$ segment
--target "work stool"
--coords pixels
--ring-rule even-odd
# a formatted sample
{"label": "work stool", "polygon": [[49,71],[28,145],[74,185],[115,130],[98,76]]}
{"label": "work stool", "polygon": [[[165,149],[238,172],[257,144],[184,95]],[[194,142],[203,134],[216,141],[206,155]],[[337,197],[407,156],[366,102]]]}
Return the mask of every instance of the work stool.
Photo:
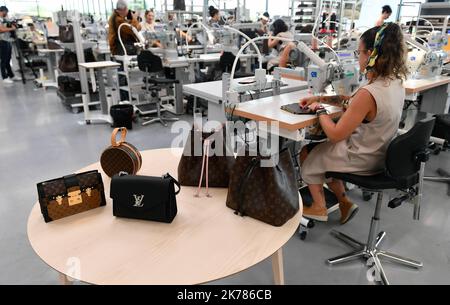
{"label": "work stool", "polygon": [[427,148],[435,121],[434,117],[419,122],[408,132],[394,139],[387,150],[385,172],[372,176],[361,176],[350,174],[334,172],[326,172],[326,177],[340,180],[354,184],[367,191],[377,193],[377,200],[370,227],[367,243],[360,242],[345,234],[332,230],[333,235],[354,249],[351,253],[328,259],[329,264],[334,265],[360,258],[364,258],[374,263],[382,284],[389,284],[379,258],[387,259],[393,262],[418,269],[422,267],[423,263],[381,250],[380,245],[387,233],[379,231],[380,213],[383,202],[383,192],[387,190],[398,190],[402,195],[390,201],[388,205],[391,208],[398,208],[405,200],[414,203],[414,219],[419,221],[422,195],[425,164],[429,159],[430,154]]}
{"label": "work stool", "polygon": [[158,77],[159,74],[164,71],[161,58],[155,55],[150,51],[144,49],[137,57],[139,69],[147,74],[144,79],[145,86],[141,89],[145,90],[145,93],[148,103],[137,106],[139,113],[144,116],[152,114],[156,112],[156,116],[142,123],[142,127],[157,122],[161,123],[163,126],[168,127],[167,121],[178,121],[178,118],[169,118],[161,116],[161,98],[160,93],[162,89],[171,89],[176,84],[180,82],[177,80]]}

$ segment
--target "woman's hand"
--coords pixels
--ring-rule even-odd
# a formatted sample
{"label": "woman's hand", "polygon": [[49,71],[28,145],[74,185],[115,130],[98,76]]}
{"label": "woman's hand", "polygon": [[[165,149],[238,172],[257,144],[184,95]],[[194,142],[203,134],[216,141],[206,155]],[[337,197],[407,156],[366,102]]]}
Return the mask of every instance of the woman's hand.
{"label": "woman's hand", "polygon": [[313,102],[313,103],[308,106],[307,106],[311,111],[315,112],[319,109],[323,109],[324,107],[321,103],[317,102]]}
{"label": "woman's hand", "polygon": [[300,106],[304,108],[308,108],[310,106],[315,103],[319,103],[319,97],[317,96],[310,96],[312,97],[303,98],[300,102]]}

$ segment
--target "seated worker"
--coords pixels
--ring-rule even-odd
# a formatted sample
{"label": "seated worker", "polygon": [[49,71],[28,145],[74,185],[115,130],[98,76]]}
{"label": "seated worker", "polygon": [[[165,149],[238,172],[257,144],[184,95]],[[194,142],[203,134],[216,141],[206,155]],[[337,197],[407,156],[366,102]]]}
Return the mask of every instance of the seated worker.
{"label": "seated worker", "polygon": [[156,24],[155,19],[155,15],[153,9],[149,9],[151,10],[146,10],[144,16],[144,20],[141,24],[141,31],[153,32],[154,34],[155,30],[155,26]]}
{"label": "seated worker", "polygon": [[33,23],[29,23],[28,26],[31,37],[32,42],[37,45],[40,44],[45,44],[46,42],[46,40],[44,34],[37,30],[35,25]]}
{"label": "seated worker", "polygon": [[268,43],[268,47],[273,49],[272,55],[274,58],[270,59],[268,63],[268,70],[270,71],[277,66],[282,67],[286,67],[288,62],[290,50],[295,46],[292,42],[282,41],[276,38],[278,37],[281,38],[292,39],[294,38],[293,34],[289,30],[287,24],[281,19],[277,19],[273,24],[273,31],[269,39]]}
{"label": "seated worker", "polygon": [[[151,9],[145,11],[144,20],[141,24],[141,31],[144,32],[156,33],[155,26],[156,24],[155,19],[155,15],[153,9]],[[154,40],[149,42],[150,47],[160,48],[162,47],[161,42],[157,40]]]}
{"label": "seated worker", "polygon": [[[117,0],[116,8],[113,13],[109,20],[109,28],[108,39],[111,52],[112,55],[123,55],[124,51],[120,43],[119,38],[118,32],[119,26],[123,23],[127,23],[133,26],[139,31],[141,30],[141,26],[138,21],[136,12],[134,13],[128,9],[128,3],[124,0]],[[138,41],[131,28],[127,26],[122,26],[120,36],[124,45],[127,50],[127,54],[130,54],[129,49],[134,49],[134,43]]]}
{"label": "seated worker", "polygon": [[377,21],[375,25],[376,26],[381,26],[389,19],[392,14],[392,10],[390,6],[388,5],[386,5],[382,7],[382,13],[380,17]]}
{"label": "seated worker", "polygon": [[[316,111],[322,128],[328,138],[328,142],[314,146],[306,146],[300,154],[301,174],[304,182],[308,184],[313,200],[312,207],[304,207],[304,216],[319,221],[327,221],[328,219],[323,187],[325,181],[338,198],[341,215],[341,224],[348,222],[356,213],[358,209],[357,205],[352,203],[346,196],[343,182],[335,179],[327,181],[324,174],[329,171],[365,175],[373,175],[383,171],[385,163],[385,157],[388,146],[396,134],[398,129],[405,97],[403,82],[407,74],[407,69],[405,61],[406,47],[400,27],[394,23],[387,23],[380,27],[375,27],[367,31],[361,36],[358,49],[360,69],[366,73],[368,84],[362,87],[351,97],[343,96],[317,97],[311,97],[301,100],[300,105]],[[344,109],[344,113],[336,124],[320,103],[339,106]]]}
{"label": "seated worker", "polygon": [[192,41],[192,37],[188,37],[187,33],[179,29],[176,25],[177,19],[176,20],[176,15],[173,13],[169,13],[167,16],[167,23],[172,25],[175,26],[175,30],[177,34],[177,39],[179,44],[182,45],[183,45],[182,41],[184,41],[187,39],[188,39],[188,43]]}
{"label": "seated worker", "polygon": [[261,17],[259,22],[260,24],[260,26],[257,32],[260,36],[265,36],[263,35],[269,34],[269,28],[270,16],[268,12],[265,12]]}

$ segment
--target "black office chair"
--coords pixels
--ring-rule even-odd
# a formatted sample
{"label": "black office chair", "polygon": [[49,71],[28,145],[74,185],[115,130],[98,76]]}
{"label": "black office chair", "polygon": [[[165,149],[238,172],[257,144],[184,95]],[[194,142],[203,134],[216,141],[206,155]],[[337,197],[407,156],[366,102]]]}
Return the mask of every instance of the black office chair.
{"label": "black office chair", "polygon": [[[449,143],[450,141],[450,114],[441,114],[439,115],[435,115],[436,121],[432,135],[432,141],[443,142],[443,144],[439,145],[434,142],[433,146],[435,154],[438,154],[442,151],[447,151],[450,147]],[[435,177],[424,177],[424,180],[427,181],[447,183],[447,195],[450,196],[450,173],[448,169],[440,168],[436,170],[439,176]]]}
{"label": "black office chair", "polygon": [[[158,122],[167,127],[166,121],[178,121],[178,118],[169,118],[161,116],[161,100],[160,93],[162,89],[171,89],[176,84],[180,82],[175,79],[170,79],[158,77],[158,74],[162,73],[164,70],[161,58],[153,54],[152,51],[144,50],[137,56],[138,66],[140,70],[146,73],[146,77],[144,79],[145,86],[142,88],[145,90],[149,103],[142,105],[137,105],[139,113],[144,116],[155,111],[156,109],[156,117],[153,118],[142,123],[142,127],[153,123]],[[155,110],[151,108],[155,106]]]}
{"label": "black office chair", "polygon": [[41,58],[36,50],[33,50],[30,46],[30,42],[24,40],[19,38],[15,40],[17,51],[17,60],[18,60],[23,80],[25,80],[24,72],[23,70],[25,67],[30,69],[35,79],[39,78],[39,68],[43,68],[47,66],[47,64],[41,60]]}
{"label": "black office chair", "polygon": [[353,252],[327,260],[329,264],[334,265],[346,262],[363,257],[373,262],[383,284],[389,284],[379,258],[385,258],[397,263],[418,269],[422,267],[422,263],[380,250],[379,246],[386,235],[385,231],[379,233],[380,212],[383,201],[383,190],[396,190],[401,191],[403,195],[390,201],[388,205],[391,209],[401,205],[406,200],[414,202],[414,219],[418,221],[420,214],[420,205],[422,197],[422,193],[425,164],[429,158],[428,145],[435,121],[434,117],[420,121],[408,132],[394,139],[389,146],[386,157],[386,168],[384,172],[373,176],[361,176],[350,174],[334,172],[327,172],[325,177],[337,179],[354,184],[364,189],[378,194],[374,215],[372,219],[367,243],[362,243],[342,233],[333,230],[332,235],[354,248]]}
{"label": "black office chair", "polygon": [[[224,73],[231,73],[232,67],[236,58],[237,57],[230,52],[224,52],[220,58],[219,65],[222,71],[222,75]],[[234,77],[235,78],[250,77],[255,75],[251,73],[240,72],[241,64],[239,58],[236,67],[236,71]]]}

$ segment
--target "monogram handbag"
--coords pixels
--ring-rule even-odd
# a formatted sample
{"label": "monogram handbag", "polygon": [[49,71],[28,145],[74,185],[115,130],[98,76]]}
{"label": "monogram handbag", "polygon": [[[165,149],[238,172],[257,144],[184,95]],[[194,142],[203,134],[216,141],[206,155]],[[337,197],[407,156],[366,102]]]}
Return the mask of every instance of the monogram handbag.
{"label": "monogram handbag", "polygon": [[69,50],[65,50],[65,51],[61,57],[59,63],[58,67],[61,72],[68,73],[77,72],[79,71],[78,64],[77,56],[74,52]]}
{"label": "monogram handbag", "polygon": [[[139,171],[142,165],[142,158],[140,153],[138,149],[131,144],[126,142],[125,141],[127,133],[127,129],[123,127],[119,128],[115,128],[112,134],[111,139],[111,146],[106,149],[102,154],[100,160],[101,165],[103,170],[109,177],[113,177],[121,172],[125,172],[134,175]],[[118,142],[116,139],[117,135],[120,131],[121,135],[121,138]]]}
{"label": "monogram handbag", "polygon": [[[182,156],[178,168],[178,178],[182,186],[202,186],[222,188],[227,188],[229,184],[229,175],[234,163],[234,157],[231,150],[226,143],[226,132],[224,127],[217,131],[206,132],[193,128],[190,133]],[[210,153],[214,150],[214,154]]]}
{"label": "monogram handbag", "polygon": [[66,25],[64,26],[59,26],[59,40],[64,43],[73,43],[74,41],[74,35],[73,26],[71,25]]}
{"label": "monogram handbag", "polygon": [[78,94],[82,92],[81,83],[80,81],[75,79],[75,78],[68,76],[58,76],[57,82],[59,91],[63,92],[64,93],[69,93],[73,95]]}
{"label": "monogram handbag", "polygon": [[49,40],[47,43],[47,48],[51,50],[59,50],[63,49],[60,45],[55,42],[56,41]]}
{"label": "monogram handbag", "polygon": [[[113,215],[118,217],[154,221],[158,222],[171,223],[177,214],[177,206],[176,197],[180,192],[180,185],[169,173],[161,177],[133,176],[122,173],[113,177],[111,183],[111,190],[110,195],[113,201]],[[175,186],[179,189],[175,192]]]}
{"label": "monogram handbag", "polygon": [[226,204],[230,208],[235,210],[235,214],[243,216],[248,216],[277,227],[282,226],[298,212],[299,208],[299,195],[295,170],[289,149],[284,149],[278,155],[278,162],[272,167],[265,167],[261,166],[261,161],[270,159],[259,155],[255,156],[251,156],[247,153],[238,156],[230,177],[230,184]]}
{"label": "monogram handbag", "polygon": [[49,222],[73,215],[80,213],[106,205],[103,182],[101,175],[98,171],[91,171],[67,176],[61,178],[38,183],[37,187],[41,209],[45,222]]}

